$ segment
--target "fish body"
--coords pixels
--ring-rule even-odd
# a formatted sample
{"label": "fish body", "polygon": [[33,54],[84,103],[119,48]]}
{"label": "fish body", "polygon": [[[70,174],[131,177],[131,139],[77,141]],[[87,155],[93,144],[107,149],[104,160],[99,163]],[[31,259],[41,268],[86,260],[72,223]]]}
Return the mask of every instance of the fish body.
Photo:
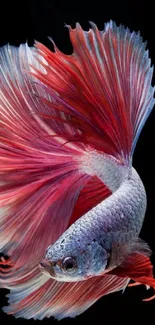
{"label": "fish body", "polygon": [[[105,271],[113,246],[117,244],[117,251],[119,246],[128,245],[130,251],[130,245],[139,235],[144,219],[146,208],[146,193],[142,182],[138,174],[133,167],[129,177],[128,174],[119,187],[112,195],[89,211],[70,226],[58,240],[56,243],[48,248],[45,258],[50,261],[55,263],[65,257],[70,256],[76,258],[77,264],[77,271],[67,277],[65,273],[59,272],[57,265],[56,267],[56,273],[53,277],[57,276],[57,280],[62,281],[73,281],[82,280],[88,277],[101,274]],[[119,257],[118,260],[116,259],[113,267],[120,265],[121,261]]]}
{"label": "fish body", "polygon": [[38,42],[30,49],[26,43],[17,48],[7,45],[0,49],[0,185],[0,250],[10,258],[0,260],[0,287],[10,289],[9,305],[3,308],[4,311],[17,317],[40,319],[53,316],[58,319],[77,316],[86,310],[101,297],[110,293],[125,289],[130,281],[155,288],[155,282],[150,256],[151,252],[148,245],[139,238],[145,214],[147,202],[144,186],[137,172],[132,165],[134,151],[142,129],[154,106],[154,87],[151,86],[153,71],[146,47],[139,33],[133,32],[121,25],[118,26],[111,20],[101,32],[92,21],[90,30],[85,32],[77,22],[75,29],[68,27],[74,53],[70,55],[63,54],[54,43],[54,53]]}

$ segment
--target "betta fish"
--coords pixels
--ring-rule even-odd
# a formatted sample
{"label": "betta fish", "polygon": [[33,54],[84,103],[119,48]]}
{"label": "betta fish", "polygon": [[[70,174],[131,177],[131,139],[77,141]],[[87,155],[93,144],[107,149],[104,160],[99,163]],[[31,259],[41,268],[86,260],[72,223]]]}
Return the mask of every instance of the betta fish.
{"label": "betta fish", "polygon": [[113,292],[125,290],[128,285],[143,285],[155,289],[155,280],[153,276],[153,267],[150,259],[151,251],[148,245],[139,236],[144,220],[147,204],[145,188],[137,172],[132,165],[134,151],[142,129],[152,110],[155,102],[152,81],[153,71],[146,46],[139,33],[131,31],[122,25],[117,26],[114,21],[105,24],[104,30],[100,31],[94,23],[90,22],[91,28],[85,32],[78,22],[75,28],[68,27],[69,33],[73,48],[73,53],[69,55],[62,53],[55,44],[53,52],[37,41],[32,48],[23,43],[18,47],[7,45],[0,49],[0,214],[0,250],[6,257],[1,257],[0,266],[0,287],[9,289],[9,305],[3,308],[5,312],[16,317],[39,319],[52,316],[58,319],[77,316],[82,313],[103,296]]}

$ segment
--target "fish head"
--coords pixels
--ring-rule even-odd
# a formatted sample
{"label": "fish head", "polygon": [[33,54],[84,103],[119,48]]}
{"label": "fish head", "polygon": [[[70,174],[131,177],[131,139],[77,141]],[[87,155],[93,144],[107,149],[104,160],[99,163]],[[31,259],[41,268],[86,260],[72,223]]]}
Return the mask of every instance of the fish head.
{"label": "fish head", "polygon": [[70,282],[81,281],[100,274],[104,272],[108,263],[109,254],[105,248],[94,238],[89,238],[85,235],[84,237],[78,232],[70,231],[70,227],[55,243],[47,248],[45,255],[39,264],[41,271],[50,277],[58,281]]}

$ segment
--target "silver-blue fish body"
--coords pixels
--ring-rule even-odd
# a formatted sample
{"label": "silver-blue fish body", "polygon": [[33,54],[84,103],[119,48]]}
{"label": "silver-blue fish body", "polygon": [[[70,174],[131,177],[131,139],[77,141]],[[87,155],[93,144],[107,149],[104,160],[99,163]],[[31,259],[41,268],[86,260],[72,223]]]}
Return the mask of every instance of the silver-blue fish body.
{"label": "silver-blue fish body", "polygon": [[[75,281],[83,280],[91,276],[99,274],[105,271],[108,264],[108,261],[113,245],[121,246],[133,241],[137,238],[140,232],[145,214],[146,208],[146,193],[142,182],[138,174],[134,168],[128,168],[121,165],[118,165],[114,159],[105,155],[102,158],[98,153],[93,160],[89,159],[88,164],[86,163],[87,159],[85,161],[85,165],[90,173],[95,170],[95,174],[110,188],[113,193],[109,197],[89,211],[69,227],[57,241],[47,249],[46,255],[46,259],[52,262],[54,273],[54,277],[59,281]],[[76,268],[68,271],[63,269],[61,262],[68,257],[72,257],[76,262]]]}

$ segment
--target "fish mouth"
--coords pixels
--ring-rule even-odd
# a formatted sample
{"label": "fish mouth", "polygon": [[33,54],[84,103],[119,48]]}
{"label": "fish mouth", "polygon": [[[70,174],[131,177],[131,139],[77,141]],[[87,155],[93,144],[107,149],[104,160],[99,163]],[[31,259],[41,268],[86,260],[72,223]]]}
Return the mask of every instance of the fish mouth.
{"label": "fish mouth", "polygon": [[39,265],[40,271],[48,276],[52,277],[53,279],[56,275],[53,267],[55,264],[55,262],[52,262],[47,259],[48,258],[43,258],[39,263]]}

